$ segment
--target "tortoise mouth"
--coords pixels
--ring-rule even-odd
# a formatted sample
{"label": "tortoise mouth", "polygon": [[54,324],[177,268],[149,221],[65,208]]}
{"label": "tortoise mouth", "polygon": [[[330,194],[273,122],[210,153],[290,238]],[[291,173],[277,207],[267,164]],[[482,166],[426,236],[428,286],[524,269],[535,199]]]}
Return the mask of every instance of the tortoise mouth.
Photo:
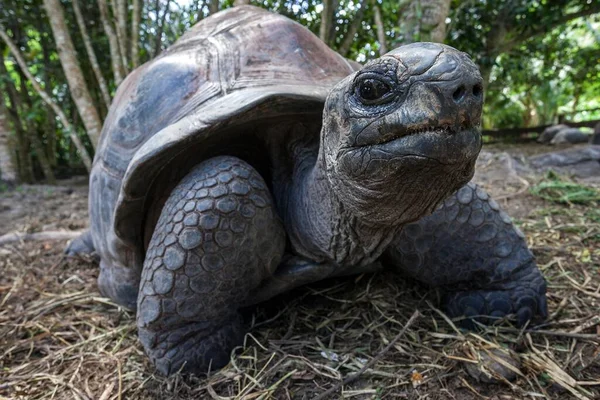
{"label": "tortoise mouth", "polygon": [[370,158],[379,159],[385,159],[393,162],[408,158],[421,159],[428,162],[433,161],[443,164],[462,164],[470,162],[476,158],[481,148],[481,136],[479,128],[472,126],[465,126],[457,129],[449,125],[434,127],[422,127],[411,129],[399,129],[382,136],[375,142],[362,144],[354,147],[349,151],[361,154],[368,153]]}
{"label": "tortoise mouth", "polygon": [[395,129],[384,132],[380,132],[380,136],[374,140],[355,146],[355,147],[359,148],[379,146],[412,136],[428,136],[430,135],[451,136],[463,133],[475,133],[479,134],[479,130],[475,127],[466,125],[458,127],[447,125],[443,125],[435,127],[430,126],[410,127],[403,127],[399,129]]}

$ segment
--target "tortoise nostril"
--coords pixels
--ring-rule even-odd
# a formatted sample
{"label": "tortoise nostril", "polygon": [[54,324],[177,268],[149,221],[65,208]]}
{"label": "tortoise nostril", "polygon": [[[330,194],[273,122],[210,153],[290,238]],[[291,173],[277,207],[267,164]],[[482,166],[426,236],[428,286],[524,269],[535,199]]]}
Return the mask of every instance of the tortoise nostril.
{"label": "tortoise nostril", "polygon": [[482,95],[483,89],[481,85],[479,84],[478,84],[473,87],[473,95],[476,97],[480,97]]}
{"label": "tortoise nostril", "polygon": [[457,102],[461,101],[464,96],[466,92],[466,89],[464,85],[461,85],[454,91],[453,96],[452,94],[454,100]]}

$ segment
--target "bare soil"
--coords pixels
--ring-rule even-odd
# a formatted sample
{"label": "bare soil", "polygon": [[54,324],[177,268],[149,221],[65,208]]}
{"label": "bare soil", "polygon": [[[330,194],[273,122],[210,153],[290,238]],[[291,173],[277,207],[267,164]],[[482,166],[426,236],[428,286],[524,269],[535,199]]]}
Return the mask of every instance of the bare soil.
{"label": "bare soil", "polygon": [[[437,309],[437,292],[387,272],[328,281],[296,290],[246,312],[249,332],[243,346],[236,350],[228,366],[208,377],[163,377],[156,374],[137,341],[134,315],[101,296],[96,288],[97,268],[94,259],[68,259],[62,256],[65,241],[15,243],[0,248],[0,399],[312,399],[339,384],[375,357],[375,362],[350,384],[341,386],[327,399],[592,399],[600,397],[600,204],[560,205],[530,195],[528,188],[536,182],[514,175],[501,152],[519,153],[513,148],[501,148],[479,162],[477,180],[491,193],[524,231],[548,282],[549,319],[541,326],[518,330],[507,324],[473,332],[461,331]],[[25,186],[0,194],[0,233],[84,228],[87,224],[87,190],[85,179],[65,182],[57,186]],[[516,356],[520,361],[515,382],[481,383],[466,370],[467,363],[478,368],[489,353]],[[418,318],[399,335],[416,309]]]}

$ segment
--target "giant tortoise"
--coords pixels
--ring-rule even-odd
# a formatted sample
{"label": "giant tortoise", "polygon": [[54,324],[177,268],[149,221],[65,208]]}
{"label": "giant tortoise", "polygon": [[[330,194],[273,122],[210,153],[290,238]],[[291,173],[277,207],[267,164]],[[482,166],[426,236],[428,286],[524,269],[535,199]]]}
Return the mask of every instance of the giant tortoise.
{"label": "giant tortoise", "polygon": [[453,317],[481,318],[485,321],[510,316],[519,324],[546,313],[545,282],[520,232],[492,198],[470,181],[481,145],[482,80],[478,69],[466,54],[441,44],[418,43],[400,47],[363,66],[347,61],[298,23],[256,7],[242,5],[203,20],[158,57],[133,71],[119,87],[104,127],[91,172],[89,198],[90,230],[69,245],[67,253],[97,252],[101,260],[98,284],[101,292],[123,306],[136,310],[139,338],[152,362],[161,373],[198,372],[223,366],[245,334],[239,309],[268,299],[291,288],[326,278],[392,268],[442,290],[446,312]]}

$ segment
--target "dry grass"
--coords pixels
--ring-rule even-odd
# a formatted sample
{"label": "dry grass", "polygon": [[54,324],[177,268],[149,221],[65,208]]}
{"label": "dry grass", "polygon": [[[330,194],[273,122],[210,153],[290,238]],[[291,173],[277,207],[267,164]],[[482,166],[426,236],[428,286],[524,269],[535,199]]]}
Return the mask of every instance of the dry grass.
{"label": "dry grass", "polygon": [[[579,205],[558,205],[537,199],[526,193],[519,196],[521,202],[530,200],[536,207],[518,222],[526,234],[548,281],[550,318],[541,326],[519,330],[506,325],[486,329],[476,333],[461,331],[436,308],[436,293],[388,272],[324,282],[298,290],[247,312],[250,333],[227,367],[207,377],[165,378],[155,374],[136,339],[134,316],[99,295],[95,283],[97,268],[91,260],[67,260],[60,255],[63,243],[30,243],[0,247],[0,399],[313,399],[334,388],[324,399],[513,399],[517,398],[582,399],[600,398],[600,211],[595,207]],[[465,364],[476,365],[479,359],[518,352],[521,362],[516,381],[482,385],[466,372]],[[61,209],[44,214],[42,207],[24,220],[44,227]],[[85,197],[62,202],[60,193],[45,203],[65,203],[64,207],[85,204]],[[85,220],[84,214],[68,219],[71,226]],[[511,199],[507,199],[504,206],[510,210]],[[341,384],[346,378],[354,378],[349,384]]]}

